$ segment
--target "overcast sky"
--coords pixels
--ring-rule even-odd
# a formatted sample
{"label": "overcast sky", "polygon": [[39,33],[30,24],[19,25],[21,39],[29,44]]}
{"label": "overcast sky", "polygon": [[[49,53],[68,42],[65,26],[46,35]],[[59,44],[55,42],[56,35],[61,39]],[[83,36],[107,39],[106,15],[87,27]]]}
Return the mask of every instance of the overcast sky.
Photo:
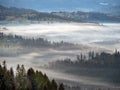
{"label": "overcast sky", "polygon": [[11,6],[13,7],[28,8],[40,11],[49,11],[47,12],[56,11],[93,11],[108,12],[115,12],[117,13],[120,9],[120,0],[0,0],[0,4],[6,6],[10,7]]}

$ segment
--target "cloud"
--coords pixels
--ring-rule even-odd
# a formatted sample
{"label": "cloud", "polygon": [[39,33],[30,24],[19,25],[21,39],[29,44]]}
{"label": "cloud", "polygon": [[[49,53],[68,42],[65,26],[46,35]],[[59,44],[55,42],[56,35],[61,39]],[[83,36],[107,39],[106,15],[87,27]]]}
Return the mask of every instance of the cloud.
{"label": "cloud", "polygon": [[99,4],[105,6],[109,5],[109,3],[100,2]]}

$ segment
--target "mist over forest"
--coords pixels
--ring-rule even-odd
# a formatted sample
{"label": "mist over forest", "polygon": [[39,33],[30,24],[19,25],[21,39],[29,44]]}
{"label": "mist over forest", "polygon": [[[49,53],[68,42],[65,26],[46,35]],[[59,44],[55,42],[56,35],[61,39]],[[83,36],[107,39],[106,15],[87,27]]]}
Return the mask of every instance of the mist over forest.
{"label": "mist over forest", "polygon": [[[91,11],[76,11],[61,11],[57,12],[53,10],[53,12],[41,12],[34,9],[30,9],[14,7],[6,7],[6,0],[0,5],[0,66],[0,90],[120,90],[120,77],[119,79],[120,73],[120,17],[118,13],[107,12],[105,11],[101,12]],[[105,6],[111,6],[111,3],[105,2],[96,2],[100,5]],[[13,4],[9,3],[10,6]],[[117,4],[114,5],[118,6]]]}

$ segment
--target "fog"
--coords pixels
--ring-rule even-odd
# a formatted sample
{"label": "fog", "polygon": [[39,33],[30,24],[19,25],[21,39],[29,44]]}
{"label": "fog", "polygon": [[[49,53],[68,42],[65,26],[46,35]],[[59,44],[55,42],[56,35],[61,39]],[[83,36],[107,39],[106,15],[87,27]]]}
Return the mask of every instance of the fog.
{"label": "fog", "polygon": [[[7,66],[10,67],[12,66],[14,69],[15,70],[16,65],[19,64],[23,64],[27,67],[25,68],[32,67],[38,69],[44,72],[45,73],[47,73],[50,78],[54,78],[60,81],[60,80],[72,83],[83,84],[88,84],[90,83],[94,85],[101,85],[108,86],[112,85],[110,83],[102,82],[100,80],[93,78],[79,76],[70,75],[66,73],[56,72],[57,71],[47,70],[39,67],[42,66],[43,66],[49,62],[54,61],[59,59],[70,58],[68,57],[75,59],[77,54],[78,56],[82,51],[83,53],[91,50],[98,51],[107,51],[111,52],[115,50],[116,49],[120,50],[120,46],[119,48],[120,42],[120,24],[118,23],[105,23],[101,24],[87,23],[55,23],[51,24],[43,23],[45,24],[40,23],[40,24],[14,25],[1,25],[0,31],[5,33],[8,34],[19,35],[24,37],[25,38],[37,38],[41,37],[46,39],[50,41],[54,41],[56,42],[63,41],[78,44],[80,45],[80,48],[74,49],[64,50],[66,49],[42,48],[26,48],[17,46],[17,47],[12,46],[8,48],[9,47],[0,46],[0,62],[2,62],[4,60],[8,61],[7,62]],[[5,28],[7,29],[2,29]]]}
{"label": "fog", "polygon": [[46,23],[42,24],[36,24],[18,25],[9,25],[3,26],[7,28],[8,29],[3,31],[6,33],[9,33],[23,36],[27,38],[31,38],[32,37],[36,38],[41,37],[45,38],[51,41],[63,41],[61,40],[68,42],[75,43],[79,43],[86,44],[95,45],[99,47],[103,47],[105,48],[114,50],[115,48],[120,49],[119,44],[120,46],[120,32],[119,27],[120,29],[120,24],[118,23],[105,23],[101,24],[87,23],[57,23],[49,24]]}

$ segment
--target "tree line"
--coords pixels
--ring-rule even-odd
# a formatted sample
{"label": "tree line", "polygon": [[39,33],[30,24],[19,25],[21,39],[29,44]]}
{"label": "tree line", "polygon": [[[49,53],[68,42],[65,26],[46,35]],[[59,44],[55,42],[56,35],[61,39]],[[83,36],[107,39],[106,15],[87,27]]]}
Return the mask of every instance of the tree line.
{"label": "tree line", "polygon": [[69,74],[73,74],[77,75],[93,77],[100,78],[102,80],[116,84],[120,84],[120,77],[119,79],[120,73],[120,52],[116,50],[115,51],[115,52],[111,54],[112,53],[103,52],[99,53],[95,53],[94,51],[89,52],[89,53],[84,55],[84,54],[80,53],[82,54],[77,55],[75,60],[70,59],[72,58],[67,58],[62,60],[58,60],[54,62],[50,62],[49,64],[49,68],[69,73]]}
{"label": "tree line", "polygon": [[72,60],[69,58],[67,58],[63,60],[58,60],[54,63],[58,64],[57,63],[65,64],[69,64],[73,65],[71,64],[79,65],[79,67],[83,67],[81,66],[86,67],[94,67],[92,68],[97,67],[99,68],[100,67],[116,68],[120,68],[120,52],[116,50],[115,51],[115,52],[111,54],[111,53],[104,52],[98,53],[96,53],[93,51],[88,52],[88,54],[82,54],[82,53],[78,55],[76,55],[76,60]]}
{"label": "tree line", "polygon": [[53,79],[54,80],[49,80],[48,76],[45,74],[44,74],[40,71],[34,71],[34,69],[32,68],[30,68],[26,71],[24,67],[24,65],[17,65],[16,71],[16,75],[12,68],[8,69],[7,69],[5,60],[1,66],[0,64],[0,90],[64,90],[64,86],[61,82],[61,84],[57,84],[55,80]]}
{"label": "tree line", "polygon": [[75,44],[70,43],[62,41],[58,42],[53,42],[55,41],[52,42],[46,39],[40,37],[36,38],[27,38],[17,35],[13,35],[11,34],[7,35],[3,33],[0,33],[0,43],[5,43],[4,47],[5,46],[8,47],[11,45],[18,45],[26,47],[43,47],[48,48],[46,47],[51,47],[58,48],[56,47],[68,46],[66,47],[70,46],[68,47],[72,46],[75,46]]}

